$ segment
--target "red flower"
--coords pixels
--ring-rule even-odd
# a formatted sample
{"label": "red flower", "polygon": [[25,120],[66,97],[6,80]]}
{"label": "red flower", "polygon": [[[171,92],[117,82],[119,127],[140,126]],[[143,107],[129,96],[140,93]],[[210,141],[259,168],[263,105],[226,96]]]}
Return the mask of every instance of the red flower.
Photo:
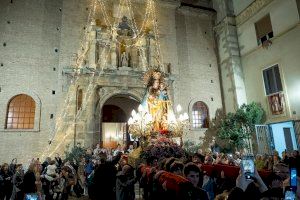
{"label": "red flower", "polygon": [[166,135],[170,132],[167,130],[161,130],[159,131],[161,135]]}

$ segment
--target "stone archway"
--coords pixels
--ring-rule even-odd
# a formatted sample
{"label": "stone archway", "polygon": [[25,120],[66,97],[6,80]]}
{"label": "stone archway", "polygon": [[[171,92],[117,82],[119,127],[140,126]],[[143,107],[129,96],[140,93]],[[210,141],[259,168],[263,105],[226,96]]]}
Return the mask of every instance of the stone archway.
{"label": "stone archway", "polygon": [[100,145],[109,148],[116,148],[117,144],[128,145],[130,141],[130,138],[128,134],[128,126],[127,122],[130,116],[133,109],[137,109],[140,103],[138,100],[127,94],[117,94],[107,99],[103,106],[101,110],[100,127]]}
{"label": "stone archway", "polygon": [[[144,93],[145,89],[141,87],[139,88],[129,88],[123,89],[111,87],[100,87],[97,92],[98,94],[98,100],[95,105],[94,116],[94,125],[95,129],[92,141],[90,141],[94,144],[99,143],[99,142],[103,144],[103,142],[102,137],[103,139],[102,130],[102,124],[103,110],[104,106],[109,105],[111,105],[119,107],[125,113],[126,117],[125,118],[127,123],[127,121],[131,114],[131,112],[134,108],[136,109],[142,100]],[[131,101],[136,102],[134,106],[125,106]],[[123,104],[122,106],[119,99],[123,99]]]}

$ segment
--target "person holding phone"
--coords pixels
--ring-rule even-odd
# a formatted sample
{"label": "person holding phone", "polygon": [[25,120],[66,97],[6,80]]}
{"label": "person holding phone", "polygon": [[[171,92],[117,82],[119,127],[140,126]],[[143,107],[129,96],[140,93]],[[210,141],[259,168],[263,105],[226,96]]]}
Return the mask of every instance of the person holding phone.
{"label": "person holding phone", "polygon": [[255,200],[261,199],[261,197],[263,197],[265,193],[268,189],[258,173],[253,163],[253,166],[250,158],[246,158],[243,165],[243,161],[242,161],[240,173],[236,180],[236,187],[230,192],[228,196],[228,200],[242,199],[244,200],[248,199]]}
{"label": "person holding phone", "polygon": [[300,178],[296,168],[292,166],[290,169],[290,175],[287,179],[283,181],[284,195],[286,200],[299,199],[300,199],[300,188],[299,186],[300,182]]}

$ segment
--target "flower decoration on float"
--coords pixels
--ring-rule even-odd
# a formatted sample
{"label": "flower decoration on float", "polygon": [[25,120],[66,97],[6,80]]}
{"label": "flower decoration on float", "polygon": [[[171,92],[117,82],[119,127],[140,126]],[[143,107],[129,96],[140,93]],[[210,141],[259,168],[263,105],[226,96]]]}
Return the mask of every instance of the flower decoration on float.
{"label": "flower decoration on float", "polygon": [[131,116],[128,121],[129,128],[129,132],[132,134],[133,138],[139,139],[143,138],[148,140],[151,138],[160,138],[161,136],[171,138],[179,137],[180,138],[188,131],[190,123],[189,122],[189,118],[187,113],[181,113],[182,108],[179,104],[177,107],[177,111],[174,115],[174,112],[170,112],[168,115],[168,119],[167,124],[164,129],[161,129],[157,131],[154,130],[154,123],[151,115],[147,110],[146,111],[142,105],[139,105],[137,113],[135,110],[132,111]]}

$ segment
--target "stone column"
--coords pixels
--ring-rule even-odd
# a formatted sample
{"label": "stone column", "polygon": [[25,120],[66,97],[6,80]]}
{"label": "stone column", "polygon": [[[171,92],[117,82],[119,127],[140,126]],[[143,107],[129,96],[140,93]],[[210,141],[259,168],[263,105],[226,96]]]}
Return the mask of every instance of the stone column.
{"label": "stone column", "polygon": [[106,69],[108,64],[107,51],[106,42],[101,41],[99,45],[100,46],[99,49],[99,58],[98,63],[100,67],[100,69]]}
{"label": "stone column", "polygon": [[110,54],[111,52],[111,68],[113,68],[113,69],[117,68],[117,59],[116,48],[116,44],[113,40],[111,50]]}
{"label": "stone column", "polygon": [[143,71],[146,71],[147,69],[147,65],[148,65],[146,57],[146,39],[144,38],[140,39],[142,40],[138,48],[138,59],[139,69]]}
{"label": "stone column", "polygon": [[96,63],[97,65],[96,56],[96,44],[97,46],[96,37],[96,31],[94,30],[92,30],[89,34],[90,39],[91,43],[90,42],[89,57],[89,67],[95,69],[96,69]]}
{"label": "stone column", "polygon": [[239,45],[238,41],[236,23],[234,17],[226,16],[215,28],[217,38],[219,54],[219,62],[222,80],[222,84],[224,100],[225,108],[226,112],[233,112],[244,103],[247,103],[243,71],[241,62]]}

